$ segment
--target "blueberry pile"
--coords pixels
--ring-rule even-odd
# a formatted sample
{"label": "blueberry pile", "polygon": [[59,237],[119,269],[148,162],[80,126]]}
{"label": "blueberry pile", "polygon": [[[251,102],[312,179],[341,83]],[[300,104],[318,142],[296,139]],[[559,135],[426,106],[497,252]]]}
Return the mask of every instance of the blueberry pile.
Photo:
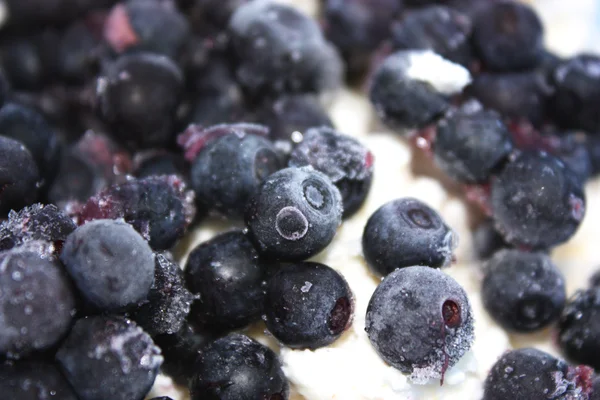
{"label": "blueberry pile", "polygon": [[[248,336],[246,328],[259,324],[282,347],[312,351],[340,340],[355,322],[356,295],[337,267],[310,259],[327,250],[343,221],[360,216],[375,176],[375,155],[361,142],[337,129],[325,106],[344,83],[364,91],[380,121],[419,152],[460,187],[475,219],[486,219],[474,232],[475,251],[481,262],[483,308],[508,332],[528,333],[556,325],[558,345],[572,365],[536,349],[517,349],[501,356],[484,382],[484,399],[594,399],[600,384],[592,369],[600,370],[600,278],[567,300],[565,279],[550,258],[550,250],[574,236],[586,213],[585,182],[600,173],[600,57],[586,54],[563,59],[544,48],[542,23],[531,7],[512,1],[320,0],[317,20],[290,6],[266,0],[4,0],[0,14],[0,392],[4,398],[30,400],[144,400],[161,372],[188,389],[192,400],[288,400],[291,389],[278,353]],[[367,306],[363,334],[382,361],[400,371],[412,384],[443,383],[446,373],[470,350],[474,340],[474,313],[465,289],[443,270],[453,264],[459,237],[437,212],[419,199],[404,197],[382,204],[365,222],[362,238],[363,267],[380,280]],[[216,217],[224,227],[221,232],[188,251],[191,232]]]}

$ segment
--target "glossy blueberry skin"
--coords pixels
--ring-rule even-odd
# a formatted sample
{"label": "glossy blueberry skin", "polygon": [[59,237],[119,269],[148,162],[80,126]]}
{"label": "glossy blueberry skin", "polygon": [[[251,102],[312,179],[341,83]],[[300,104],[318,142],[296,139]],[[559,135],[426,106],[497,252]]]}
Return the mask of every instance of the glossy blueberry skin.
{"label": "glossy blueberry skin", "polygon": [[438,118],[442,116],[449,106],[448,100],[428,83],[412,79],[406,74],[410,67],[409,51],[399,51],[387,57],[377,69],[372,77],[369,92],[369,97],[380,119],[391,128],[400,132],[405,129],[422,128],[433,122]]}
{"label": "glossy blueberry skin", "polygon": [[226,216],[235,217],[242,216],[249,200],[259,186],[267,177],[281,168],[281,162],[274,146],[268,139],[251,134],[245,133],[244,129],[232,125],[228,133],[210,142],[198,155],[192,163],[191,172],[191,184],[196,194],[198,203],[205,209],[215,209]]}
{"label": "glossy blueberry skin", "polygon": [[0,135],[0,189],[0,216],[6,216],[11,209],[18,210],[25,206],[32,204],[36,200],[38,193],[38,184],[40,180],[37,166],[30,152],[22,142],[6,137]]}
{"label": "glossy blueberry skin", "polygon": [[464,183],[479,183],[487,181],[492,173],[508,156],[513,148],[513,143],[509,132],[498,113],[481,109],[473,111],[464,108],[451,113],[438,122],[436,138],[433,144],[434,161],[443,171],[453,178]]}
{"label": "glossy blueberry skin", "polygon": [[153,384],[163,360],[159,349],[153,342],[149,335],[131,321],[120,317],[110,316],[94,316],[78,320],[56,354],[56,358],[63,372],[80,400],[124,400],[143,399]]}
{"label": "glossy blueberry skin", "polygon": [[250,202],[245,215],[245,219],[249,236],[259,253],[267,258],[285,261],[302,261],[320,252],[331,242],[341,221],[342,211],[342,199],[339,191],[327,176],[309,167],[296,168],[290,167],[274,173],[264,182]]}
{"label": "glossy blueberry skin", "polygon": [[410,375],[411,380],[416,383],[423,383],[429,379],[443,378],[445,370],[455,364],[471,346],[474,338],[472,311],[465,291],[456,281],[439,270],[426,267],[415,266],[395,270],[384,278],[373,294],[367,308],[365,329],[372,345],[382,359],[405,374]]}
{"label": "glossy blueberry skin", "polygon": [[578,291],[574,296],[570,298],[564,310],[559,323],[559,332],[558,341],[561,349],[567,358],[573,362],[585,364],[589,365],[596,369],[600,368],[600,288],[596,286],[590,289]]}
{"label": "glossy blueberry skin", "polygon": [[286,346],[293,348],[308,348],[313,349],[326,346],[334,342],[352,323],[354,304],[353,296],[348,284],[340,274],[328,266],[312,262],[304,262],[282,266],[276,274],[269,279],[266,290],[265,305],[265,322],[272,335]]}
{"label": "glossy blueberry skin", "polygon": [[566,301],[565,279],[562,274],[552,262],[549,256],[543,253],[533,253],[516,250],[500,250],[485,265],[481,293],[484,306],[490,315],[506,330],[517,332],[529,332],[541,329],[558,319]]}
{"label": "glossy blueberry skin", "polygon": [[557,399],[579,398],[578,389],[575,382],[569,374],[569,367],[567,363],[539,350],[532,348],[522,348],[504,353],[491,369],[485,381],[483,400],[528,399],[535,399],[540,398],[540,394],[546,394],[544,398]]}
{"label": "glossy blueberry skin", "polygon": [[509,243],[518,244],[538,249],[548,248],[566,241],[575,233],[585,214],[585,197],[582,183],[578,177],[557,158],[542,152],[523,152],[508,163],[491,184],[491,201],[496,227]]}
{"label": "glossy blueberry skin", "polygon": [[292,167],[300,167],[309,165],[328,176],[341,193],[344,208],[343,217],[346,218],[354,214],[364,202],[369,192],[372,183],[374,156],[368,149],[358,141],[350,136],[338,132],[331,128],[326,127],[310,128],[304,133],[302,142],[297,145],[291,153],[288,165]]}
{"label": "glossy blueberry skin", "polygon": [[437,268],[449,265],[452,259],[452,253],[457,244],[458,237],[445,223],[439,214],[424,203],[414,198],[403,198],[386,203],[371,215],[364,229],[362,240],[362,247],[364,256],[372,272],[379,276],[385,276],[398,268],[420,265]]}
{"label": "glossy blueberry skin", "polygon": [[[19,361],[0,365],[0,392],[8,399],[31,400],[38,400],[46,398],[53,398],[63,400],[78,400],[69,384],[61,373],[57,366],[53,362],[41,361]],[[51,392],[53,397],[47,397]]]}
{"label": "glossy blueberry skin", "polygon": [[105,220],[101,219],[89,222],[79,227],[66,238],[60,258],[73,280],[80,293],[89,304],[100,310],[115,310],[138,303],[147,297],[154,278],[155,260],[151,249],[145,240],[128,224],[114,220]]}
{"label": "glossy blueberry skin", "polygon": [[190,383],[191,399],[196,400],[214,399],[225,400],[245,400],[268,399],[287,400],[289,396],[289,385],[281,368],[281,364],[277,356],[273,351],[252,339],[242,334],[231,334],[214,341],[206,346],[201,353],[195,367],[195,374]]}
{"label": "glossy blueberry skin", "polygon": [[212,239],[201,244],[192,250],[185,267],[185,282],[190,291],[200,297],[194,302],[190,316],[190,320],[200,326],[216,331],[229,330],[243,327],[259,319],[263,309],[264,293],[263,283],[266,277],[266,266],[259,258],[252,244],[245,234],[239,231],[233,231],[219,235]]}
{"label": "glossy blueberry skin", "polygon": [[30,242],[24,245],[0,253],[0,263],[3,267],[0,273],[0,316],[4,322],[0,330],[0,353],[5,356],[16,359],[34,352],[47,349],[59,342],[71,327],[75,310],[76,300],[74,291],[67,275],[58,261],[49,252],[50,244],[45,242]]}
{"label": "glossy blueberry skin", "polygon": [[537,65],[541,60],[543,53],[543,27],[541,21],[532,8],[524,4],[513,1],[489,2],[485,7],[481,7],[473,18],[473,43],[477,53],[486,67],[492,70],[506,71],[526,69]]}

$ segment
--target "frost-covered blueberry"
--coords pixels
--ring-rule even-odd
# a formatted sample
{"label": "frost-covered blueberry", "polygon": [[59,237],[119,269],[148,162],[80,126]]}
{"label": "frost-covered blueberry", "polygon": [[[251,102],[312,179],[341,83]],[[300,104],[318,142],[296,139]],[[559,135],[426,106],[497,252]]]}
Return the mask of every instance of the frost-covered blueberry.
{"label": "frost-covered blueberry", "polygon": [[302,142],[295,147],[290,156],[289,167],[300,167],[309,165],[328,176],[340,191],[343,203],[343,217],[346,218],[354,214],[361,207],[369,192],[372,183],[374,155],[356,139],[338,132],[331,128],[325,127],[311,128],[304,133]]}
{"label": "frost-covered blueberry", "polygon": [[528,332],[543,328],[558,318],[566,302],[566,291],[564,277],[552,262],[549,256],[543,253],[534,253],[517,250],[500,250],[486,264],[484,268],[484,276],[481,291],[484,306],[493,318],[505,329],[509,331]]}
{"label": "frost-covered blueberry", "polygon": [[398,268],[420,265],[437,268],[449,265],[453,256],[453,251],[458,243],[458,236],[452,229],[448,227],[437,212],[419,200],[412,198],[403,198],[386,203],[371,215],[364,229],[362,240],[362,247],[364,256],[371,270],[377,275],[384,276]]}
{"label": "frost-covered blueberry", "polygon": [[56,354],[56,359],[69,382],[80,400],[124,400],[143,399],[153,384],[163,359],[160,350],[153,342],[149,335],[131,321],[123,318],[111,316],[94,316],[78,320]]}
{"label": "frost-covered blueberry", "polygon": [[146,298],[153,282],[155,265],[154,254],[145,240],[127,223],[114,220],[95,220],[79,227],[67,237],[60,257],[80,293],[90,305],[101,310],[114,310],[135,304]]}
{"label": "frost-covered blueberry", "polygon": [[309,167],[296,168],[290,167],[272,174],[263,184],[250,202],[245,215],[249,235],[260,254],[270,258],[288,261],[300,261],[308,258],[324,249],[332,240],[340,223],[343,209],[340,192],[326,175]]}
{"label": "frost-covered blueberry", "polygon": [[474,333],[472,311],[465,291],[454,279],[437,269],[415,266],[396,270],[385,277],[374,292],[367,309],[365,329],[374,348],[382,359],[409,376],[414,383],[421,384],[427,383],[431,379],[443,379],[445,371],[456,363],[470,348],[474,339]]}
{"label": "frost-covered blueberry", "polygon": [[28,361],[8,362],[0,365],[0,392],[4,398],[17,400],[49,400],[53,399],[60,400],[76,400],[78,399],[67,381],[55,363],[44,361]]}
{"label": "frost-covered blueberry", "polygon": [[326,265],[310,262],[302,262],[283,266],[267,283],[265,301],[265,322],[270,332],[281,342],[285,345],[292,348],[316,348],[326,346],[335,341],[350,325],[352,321],[354,305],[352,292],[344,278],[337,272]]}
{"label": "frost-covered blueberry", "polygon": [[38,188],[40,180],[38,168],[32,156],[23,143],[4,136],[0,136],[0,218],[6,216],[11,209],[18,210],[25,206],[31,204],[36,200],[38,193]]}
{"label": "frost-covered blueberry", "polygon": [[566,241],[574,234],[584,217],[586,205],[582,182],[561,160],[544,152],[522,152],[508,163],[492,182],[491,189],[491,203],[496,226],[508,242],[536,248],[548,248]]}
{"label": "frost-covered blueberry", "polygon": [[267,347],[242,334],[230,334],[207,345],[201,353],[195,366],[194,376],[190,382],[191,400],[217,399],[222,400],[255,400],[259,399],[280,400],[287,400],[289,396],[289,385],[281,367],[280,361],[275,353]]}

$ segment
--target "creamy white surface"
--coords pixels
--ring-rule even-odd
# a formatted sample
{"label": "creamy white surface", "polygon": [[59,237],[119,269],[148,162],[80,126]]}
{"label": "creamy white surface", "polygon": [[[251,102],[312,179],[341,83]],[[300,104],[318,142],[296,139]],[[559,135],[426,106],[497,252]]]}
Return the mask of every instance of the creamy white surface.
{"label": "creamy white surface", "polygon": [[471,82],[471,76],[468,70],[459,64],[454,63],[429,50],[412,50],[407,52],[409,55],[410,66],[406,73],[407,76],[414,80],[428,82],[440,93],[448,95],[459,93]]}

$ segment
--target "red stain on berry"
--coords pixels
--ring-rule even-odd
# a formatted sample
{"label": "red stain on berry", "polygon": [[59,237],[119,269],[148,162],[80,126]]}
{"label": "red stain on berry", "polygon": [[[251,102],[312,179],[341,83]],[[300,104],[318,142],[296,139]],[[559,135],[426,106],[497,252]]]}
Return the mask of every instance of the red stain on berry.
{"label": "red stain on berry", "polygon": [[442,308],[442,314],[444,321],[445,325],[450,328],[455,328],[459,326],[461,322],[460,309],[457,303],[451,300],[444,301]]}
{"label": "red stain on berry", "polygon": [[573,381],[577,387],[581,389],[582,393],[589,395],[592,391],[594,371],[591,367],[584,365],[579,365],[574,367],[570,365],[568,372],[568,379]]}
{"label": "red stain on berry", "polygon": [[346,297],[340,297],[336,302],[329,316],[328,322],[328,326],[331,332],[336,335],[344,331],[348,326],[350,322],[353,311],[353,307],[352,303],[350,299]]}
{"label": "red stain on berry", "polygon": [[571,208],[571,213],[573,217],[576,221],[581,221],[583,218],[585,214],[585,205],[582,199],[571,194],[569,198],[569,204]]}
{"label": "red stain on berry", "polygon": [[124,52],[128,48],[138,43],[139,39],[137,36],[130,23],[129,17],[126,8],[123,4],[117,4],[111,11],[105,22],[104,31],[104,37],[114,51],[118,53]]}
{"label": "red stain on berry", "polygon": [[368,151],[365,158],[365,164],[366,168],[370,168],[373,166],[374,162],[374,158],[373,154],[369,151]]}
{"label": "red stain on berry", "polygon": [[486,184],[464,185],[463,188],[466,198],[470,203],[474,204],[480,208],[487,216],[492,216],[491,198],[490,200],[491,193],[490,184],[488,183]]}
{"label": "red stain on berry", "polygon": [[425,152],[426,156],[432,157],[432,148],[437,132],[435,125],[431,125],[416,132],[411,138],[411,142],[413,146]]}

